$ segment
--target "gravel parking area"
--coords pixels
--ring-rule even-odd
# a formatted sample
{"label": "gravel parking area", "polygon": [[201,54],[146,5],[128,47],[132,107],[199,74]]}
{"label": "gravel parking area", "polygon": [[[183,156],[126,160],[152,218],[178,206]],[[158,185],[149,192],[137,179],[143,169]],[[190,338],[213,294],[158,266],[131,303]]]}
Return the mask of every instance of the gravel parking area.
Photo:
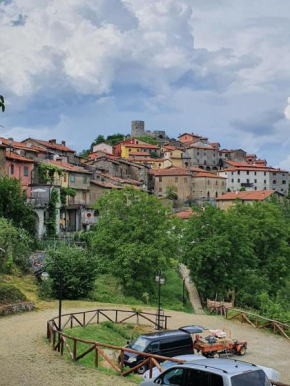
{"label": "gravel parking area", "polygon": [[[82,367],[60,357],[58,353],[52,351],[43,341],[46,331],[46,321],[57,314],[57,309],[50,309],[44,311],[30,312],[0,319],[0,386],[7,386],[55,386],[88,386],[92,385],[105,386],[133,385],[130,381],[117,377],[109,376],[91,369]],[[170,311],[166,313],[172,316],[169,322],[169,328],[174,328],[190,324],[199,324],[209,328],[221,328],[225,327],[231,330],[233,337],[248,340],[248,352],[242,359],[250,362],[275,368],[281,375],[281,381],[290,383],[290,343],[284,338],[267,333],[239,323],[225,320],[219,317],[203,315],[196,315]],[[64,312],[76,312],[85,309],[64,309]],[[86,309],[94,309],[94,304],[90,307]]]}

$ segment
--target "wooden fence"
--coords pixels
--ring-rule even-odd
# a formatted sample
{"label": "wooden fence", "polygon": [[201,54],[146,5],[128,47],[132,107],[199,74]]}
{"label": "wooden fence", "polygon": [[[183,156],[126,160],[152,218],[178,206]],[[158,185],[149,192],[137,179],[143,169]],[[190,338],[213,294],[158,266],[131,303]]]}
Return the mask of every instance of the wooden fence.
{"label": "wooden fence", "polygon": [[285,337],[286,339],[290,341],[290,325],[280,322],[276,320],[269,319],[252,313],[241,310],[236,309],[232,309],[233,314],[230,316],[226,310],[226,317],[228,320],[239,319],[241,323],[246,323],[257,329],[265,329],[263,328],[271,329],[274,333],[278,333]]}
{"label": "wooden fence", "polygon": [[[83,327],[93,324],[99,324],[101,320],[107,320],[114,323],[123,323],[135,317],[137,325],[142,319],[156,327],[161,327],[154,321],[155,314],[152,313],[113,309],[99,309],[95,310],[66,314],[61,316],[63,322],[60,332],[58,328],[59,322],[58,316],[47,322],[47,337],[53,349],[59,351],[62,356],[65,349],[71,359],[77,361],[94,351],[95,362],[95,366],[98,367],[100,357],[108,363],[115,371],[119,372],[122,376],[126,376],[135,371],[139,368],[145,365],[150,369],[150,379],[152,376],[152,370],[155,366],[162,372],[162,368],[159,362],[169,359],[166,357],[141,352],[127,348],[110,345],[99,342],[85,340],[73,337],[63,332],[64,329],[69,326],[71,329],[75,325]],[[124,356],[125,352],[137,354],[141,354],[145,359],[134,367],[129,369],[125,369]],[[106,349],[117,351],[119,360],[118,363],[108,356]],[[78,344],[83,344],[88,347],[82,352],[78,354]],[[169,316],[164,315],[163,318],[165,322],[165,329],[167,329]],[[183,363],[183,360],[171,359],[177,363]]]}

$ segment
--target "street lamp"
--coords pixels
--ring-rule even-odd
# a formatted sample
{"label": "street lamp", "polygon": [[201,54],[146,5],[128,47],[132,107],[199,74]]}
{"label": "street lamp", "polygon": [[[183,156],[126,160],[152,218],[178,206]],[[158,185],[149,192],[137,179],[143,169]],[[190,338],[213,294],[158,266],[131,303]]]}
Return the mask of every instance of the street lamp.
{"label": "street lamp", "polygon": [[161,284],[162,286],[165,282],[165,280],[160,269],[159,271],[158,269],[155,279],[158,284],[158,306],[157,323],[157,329],[160,330],[161,328],[160,323],[161,305]]}
{"label": "street lamp", "polygon": [[[63,272],[57,264],[56,266],[58,270],[59,292],[58,290],[59,300],[59,312],[58,321],[59,321],[58,325],[58,329],[61,333],[62,329],[61,321],[62,309],[62,304],[63,284]],[[47,271],[43,271],[41,275],[41,278],[44,280],[48,280],[50,276]],[[53,265],[53,263],[49,262],[44,269],[46,269],[49,265]],[[59,336],[59,342],[58,349],[60,352],[60,333]]]}
{"label": "street lamp", "polygon": [[191,276],[187,276],[183,278],[183,286],[182,299],[183,307],[185,304],[185,280]]}

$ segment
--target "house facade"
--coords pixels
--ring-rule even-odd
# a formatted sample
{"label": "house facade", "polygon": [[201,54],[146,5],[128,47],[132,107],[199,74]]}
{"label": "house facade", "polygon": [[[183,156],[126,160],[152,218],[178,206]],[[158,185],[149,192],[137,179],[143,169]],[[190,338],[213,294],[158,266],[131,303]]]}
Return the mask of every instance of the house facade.
{"label": "house facade", "polygon": [[154,194],[159,197],[166,197],[167,188],[172,187],[174,188],[179,200],[184,201],[189,201],[192,197],[191,174],[184,169],[180,168],[171,167],[166,169],[152,170],[150,172],[153,177],[154,181]]}
{"label": "house facade", "polygon": [[22,190],[26,191],[28,198],[31,191],[32,173],[33,168],[34,170],[34,165],[35,161],[20,155],[16,153],[10,152],[6,152],[6,175],[15,178],[20,179]]}
{"label": "house facade", "polygon": [[269,167],[259,167],[252,165],[248,165],[246,166],[238,166],[219,171],[218,175],[227,179],[227,189],[230,189],[232,191],[238,191],[242,188],[245,188],[247,190],[274,190],[282,194],[287,195],[289,186],[289,173],[286,171]]}

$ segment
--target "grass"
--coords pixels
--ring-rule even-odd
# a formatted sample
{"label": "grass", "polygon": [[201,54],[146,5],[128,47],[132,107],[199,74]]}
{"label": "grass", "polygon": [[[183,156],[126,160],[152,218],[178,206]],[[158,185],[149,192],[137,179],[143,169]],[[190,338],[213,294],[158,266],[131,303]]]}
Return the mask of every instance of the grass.
{"label": "grass", "polygon": [[[93,298],[95,301],[108,303],[113,302],[116,304],[126,304],[136,306],[144,307],[148,306],[156,308],[158,304],[157,296],[150,298],[147,304],[143,299],[136,299],[135,297],[124,294],[116,279],[110,275],[101,275],[96,281],[96,288],[93,294]],[[185,291],[185,305],[182,304],[182,293],[183,283],[180,274],[174,270],[169,270],[164,272],[165,282],[161,289],[161,298],[162,308],[172,310],[193,313],[193,309],[190,303],[187,291]]]}
{"label": "grass", "polygon": [[[86,327],[76,327],[72,329],[68,329],[65,331],[68,335],[85,340],[105,343],[121,347],[125,346],[127,341],[132,339],[143,333],[150,332],[153,330],[149,326],[135,325],[128,323],[119,325],[109,322],[104,322],[97,325],[90,325]],[[80,365],[95,368],[95,353],[94,350],[88,354],[77,362]],[[108,363],[99,355],[99,365],[98,370],[112,375],[120,375],[119,373],[112,369]],[[87,350],[91,345],[77,342],[77,355],[79,355]],[[119,351],[116,351],[103,349],[116,363],[118,360]],[[127,378],[137,383],[140,383],[140,376],[131,373]],[[72,350],[72,340],[67,339],[68,343]],[[65,357],[71,359],[65,349],[64,349]]]}

